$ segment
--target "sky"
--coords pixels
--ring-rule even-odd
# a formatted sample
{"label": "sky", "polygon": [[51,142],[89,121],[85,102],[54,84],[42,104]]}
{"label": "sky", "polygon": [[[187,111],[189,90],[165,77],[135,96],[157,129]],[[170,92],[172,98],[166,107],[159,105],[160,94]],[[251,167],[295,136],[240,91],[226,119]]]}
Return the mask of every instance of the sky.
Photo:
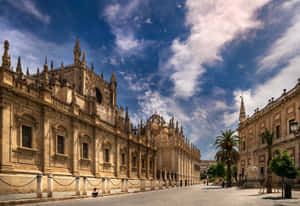
{"label": "sky", "polygon": [[[36,72],[37,67],[42,68],[45,56],[54,61],[54,66],[59,67],[62,60],[66,66],[73,63],[73,49],[77,35],[79,37],[81,50],[86,52],[87,65],[94,64],[96,73],[104,72],[104,78],[109,81],[112,71],[115,71],[118,84],[118,104],[124,107],[128,106],[131,120],[135,125],[141,118],[145,121],[155,112],[163,116],[167,122],[173,115],[183,127],[185,136],[201,150],[201,159],[214,159],[215,153],[214,142],[216,136],[226,129],[237,129],[241,94],[244,98],[247,116],[253,114],[255,108],[263,108],[271,97],[279,97],[285,89],[290,89],[295,86],[300,76],[300,0],[184,0],[91,0],[87,1],[71,0],[53,0],[49,1],[25,0],[0,0],[0,44],[3,45],[5,39],[10,41],[10,53],[12,60],[12,66],[16,68],[17,57],[21,55],[23,72],[28,67],[31,73]],[[0,54],[3,55],[3,46],[0,46]]]}

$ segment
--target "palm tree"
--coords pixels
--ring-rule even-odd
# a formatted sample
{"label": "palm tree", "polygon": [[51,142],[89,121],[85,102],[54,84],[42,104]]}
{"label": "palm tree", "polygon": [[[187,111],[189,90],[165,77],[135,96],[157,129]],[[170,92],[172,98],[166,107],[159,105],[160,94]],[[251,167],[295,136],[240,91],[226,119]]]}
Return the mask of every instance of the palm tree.
{"label": "palm tree", "polygon": [[216,159],[226,164],[227,168],[227,187],[231,187],[232,183],[231,174],[231,166],[237,163],[239,156],[237,149],[239,142],[239,137],[233,133],[236,133],[230,129],[228,130],[224,132],[223,130],[221,135],[216,137],[215,145],[218,150],[216,154]]}
{"label": "palm tree", "polygon": [[260,137],[264,140],[265,140],[267,144],[268,154],[268,159],[267,166],[268,164],[267,171],[267,180],[266,185],[267,189],[267,193],[272,193],[272,171],[270,167],[269,169],[269,165],[272,159],[272,150],[273,138],[274,134],[272,133],[266,128],[264,132],[260,134]]}

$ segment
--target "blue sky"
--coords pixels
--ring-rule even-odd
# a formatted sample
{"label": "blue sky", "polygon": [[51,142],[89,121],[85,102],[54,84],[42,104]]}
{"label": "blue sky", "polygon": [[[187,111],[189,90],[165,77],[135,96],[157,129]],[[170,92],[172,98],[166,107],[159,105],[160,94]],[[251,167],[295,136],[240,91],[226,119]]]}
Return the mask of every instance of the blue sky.
{"label": "blue sky", "polygon": [[[116,72],[118,83],[118,104],[129,107],[130,117],[134,124],[140,119],[146,120],[154,111],[160,114],[167,120],[173,116],[183,125],[185,135],[201,149],[202,159],[213,159],[215,152],[213,144],[216,135],[226,128],[237,129],[240,95],[244,96],[247,114],[251,115],[256,107],[264,107],[270,98],[280,96],[284,88],[290,89],[295,85],[300,74],[300,0],[227,0],[108,0],[88,1],[64,0],[39,1],[31,0],[0,0],[0,44],[9,39],[13,67],[16,66],[17,56],[21,56],[24,71],[28,67],[31,72],[36,72],[36,67],[42,67],[44,56],[54,60],[54,65],[58,67],[63,60],[65,65],[73,63],[73,47],[77,35],[80,40],[81,49],[86,52],[87,64],[95,63],[95,71],[99,74],[103,71],[105,79],[109,80],[112,70]],[[4,53],[1,45],[0,52]]]}

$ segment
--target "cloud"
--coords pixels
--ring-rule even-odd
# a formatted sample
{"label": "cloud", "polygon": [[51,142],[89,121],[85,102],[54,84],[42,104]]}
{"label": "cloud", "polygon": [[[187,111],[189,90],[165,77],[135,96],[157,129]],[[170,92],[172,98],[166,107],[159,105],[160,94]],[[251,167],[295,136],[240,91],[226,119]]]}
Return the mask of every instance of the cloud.
{"label": "cloud", "polygon": [[[134,15],[138,12],[139,5],[141,4],[141,0],[133,0],[126,3],[121,4],[117,3],[114,3],[107,6],[104,10],[104,16],[110,27],[112,32],[116,38],[115,43],[117,47],[116,52],[123,56],[138,55],[140,51],[141,51],[147,46],[148,42],[142,39],[138,39],[135,34],[135,28],[132,26],[137,24],[136,22],[140,19],[139,16]],[[130,22],[134,21],[135,23]]]}
{"label": "cloud", "polygon": [[252,29],[261,27],[262,25],[255,17],[257,10],[265,5],[270,0],[262,0],[258,1],[248,0],[232,0],[229,2],[221,0],[212,1],[208,0],[201,1],[195,0],[187,0],[185,6],[187,10],[186,19],[186,25],[190,27],[190,36],[185,40],[175,39],[172,44],[171,49],[173,54],[169,59],[166,65],[166,68],[172,71],[171,78],[175,85],[174,92],[175,90],[177,96],[185,98],[193,96],[198,85],[198,79],[206,70],[203,64],[212,64],[218,61],[222,61],[220,54],[221,50],[225,45],[241,35]]}
{"label": "cloud", "polygon": [[[44,63],[45,56],[48,56],[48,61],[53,60],[55,66],[59,67],[61,62],[64,61],[65,65],[73,64],[73,49],[75,42],[75,37],[70,37],[71,41],[68,41],[62,44],[58,44],[54,42],[44,40],[29,32],[21,30],[18,30],[18,28],[12,27],[5,19],[0,17],[0,55],[4,54],[3,53],[3,46],[4,40],[9,40],[10,44],[9,54],[11,55],[11,62],[12,67],[16,68],[17,60],[18,56],[21,56],[21,60],[23,72],[26,72],[26,68],[29,67],[30,73],[35,73],[38,66],[41,70]],[[80,42],[81,48],[86,52],[87,56],[87,60],[97,59],[92,57],[97,56],[99,59],[99,52],[90,49],[88,45],[85,41],[81,39]]]}
{"label": "cloud", "polygon": [[152,24],[152,22],[151,18],[147,18],[145,21],[145,23],[150,24]]}
{"label": "cloud", "polygon": [[[300,14],[296,14],[296,15],[292,17],[292,21],[291,25],[283,35],[278,39],[276,41],[268,50],[267,54],[260,60],[259,64],[259,68],[257,71],[258,73],[263,72],[270,71],[278,66],[280,66],[287,63],[293,58],[298,55],[300,55],[300,38],[295,34],[300,33]],[[298,12],[300,11],[294,8],[295,7],[284,6],[284,12],[290,12],[294,10]],[[299,3],[299,1],[294,1],[294,3]],[[300,7],[300,3],[299,5],[298,9]]]}
{"label": "cloud", "polygon": [[29,0],[19,0],[15,1],[15,0],[12,1],[10,0],[5,1],[15,8],[23,12],[33,16],[34,17],[38,20],[46,24],[48,24],[52,21],[51,20],[50,16],[47,15],[43,13],[44,12],[39,10],[34,2],[35,1]]}

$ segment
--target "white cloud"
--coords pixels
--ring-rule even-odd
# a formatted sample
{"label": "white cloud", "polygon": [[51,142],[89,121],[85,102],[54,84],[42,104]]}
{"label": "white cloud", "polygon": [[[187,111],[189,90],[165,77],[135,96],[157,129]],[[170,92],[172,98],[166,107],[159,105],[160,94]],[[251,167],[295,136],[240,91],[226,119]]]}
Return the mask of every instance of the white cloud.
{"label": "white cloud", "polygon": [[178,96],[186,98],[193,95],[197,86],[197,79],[206,71],[202,64],[211,64],[222,59],[220,56],[220,52],[226,43],[228,43],[237,37],[241,34],[247,32],[249,29],[258,28],[262,25],[255,17],[256,11],[267,3],[270,0],[231,0],[230,2],[221,0],[214,0],[216,1],[206,0],[201,1],[195,0],[187,0],[185,7],[187,8],[186,21],[187,26],[191,26],[191,34],[186,40],[182,41],[178,39],[174,39],[171,49],[173,53],[167,64],[167,68],[172,70],[171,78],[175,84],[174,90]]}
{"label": "white cloud", "polygon": [[104,16],[109,24],[112,32],[116,38],[115,42],[117,47],[116,51],[122,55],[126,55],[129,56],[134,54],[138,54],[148,43],[143,40],[136,38],[133,26],[134,24],[130,23],[131,19],[135,22],[139,21],[140,17],[135,15],[141,2],[140,0],[131,0],[128,4],[122,5],[117,3],[115,4],[111,4],[106,7],[104,11]]}
{"label": "white cloud", "polygon": [[[0,54],[2,57],[3,51],[3,46],[4,40],[9,40],[10,44],[9,54],[11,55],[11,62],[12,67],[16,68],[17,60],[18,56],[21,56],[21,60],[23,72],[25,73],[28,66],[30,73],[35,73],[38,66],[40,70],[43,68],[44,60],[45,56],[48,56],[48,64],[50,64],[50,60],[54,60],[54,66],[59,67],[61,62],[64,61],[65,65],[72,64],[73,62],[73,48],[75,44],[75,37],[71,38],[73,40],[61,44],[57,44],[54,42],[43,40],[31,33],[24,31],[18,29],[11,26],[5,19],[0,17]],[[97,52],[90,49],[85,41],[80,40],[80,44],[82,49],[86,52],[87,56],[87,60],[91,60],[91,56],[97,55]]]}
{"label": "white cloud", "polygon": [[34,1],[30,0],[7,0],[6,2],[8,3],[15,8],[23,12],[31,15],[40,21],[44,23],[49,24],[51,20],[50,16],[47,15],[42,12],[44,11],[40,11],[35,4]]}
{"label": "white cloud", "polygon": [[298,55],[300,55],[300,38],[295,34],[300,33],[300,14],[298,14],[293,17],[292,24],[288,29],[269,49],[266,55],[262,58],[260,62],[259,61],[260,66],[257,72],[264,72],[269,71],[282,64],[288,63],[291,59]]}
{"label": "white cloud", "polygon": [[[254,88],[244,91],[238,89],[234,91],[235,101],[235,105],[236,111],[232,114],[228,113],[227,116],[224,116],[224,122],[228,122],[227,117],[229,116],[238,118],[238,113],[240,104],[240,100],[239,96],[243,95],[244,99],[246,108],[246,113],[249,115],[253,113],[255,109],[259,107],[261,109],[267,104],[269,99],[273,97],[276,99],[282,95],[283,89],[287,89],[288,90],[294,87],[297,83],[297,79],[300,75],[299,64],[300,66],[300,40],[298,36],[300,29],[299,19],[300,20],[299,10],[295,7],[282,6],[283,10],[280,12],[287,12],[290,14],[291,24],[287,29],[271,46],[268,50],[265,56],[264,55],[260,62],[261,67],[259,67],[258,72],[264,71],[265,72],[270,72],[275,67],[284,64],[280,71],[274,76],[266,81],[258,85]],[[273,15],[277,15],[280,11],[276,11]],[[293,1],[293,3],[300,2],[298,1]]]}
{"label": "white cloud", "polygon": [[151,18],[147,18],[145,21],[145,23],[150,24],[152,24],[152,22]]}

